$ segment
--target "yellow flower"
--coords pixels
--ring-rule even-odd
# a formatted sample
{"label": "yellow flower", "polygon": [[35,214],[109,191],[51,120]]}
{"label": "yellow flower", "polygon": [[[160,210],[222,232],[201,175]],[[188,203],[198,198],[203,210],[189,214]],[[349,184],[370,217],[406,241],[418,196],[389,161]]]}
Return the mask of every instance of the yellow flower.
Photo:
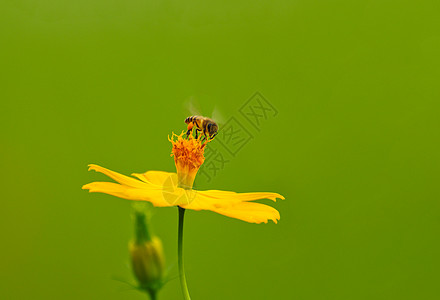
{"label": "yellow flower", "polygon": [[101,172],[119,183],[103,182],[95,182],[84,185],[82,189],[87,189],[91,192],[100,192],[131,200],[139,200],[148,201],[157,207],[163,207],[178,206],[185,209],[198,210],[209,210],[230,217],[253,223],[267,223],[269,219],[276,223],[280,218],[279,212],[270,206],[250,201],[265,199],[276,201],[277,198],[284,199],[282,195],[270,192],[238,193],[230,191],[211,190],[201,191],[192,189],[193,183],[198,170],[204,161],[204,151],[206,143],[202,143],[199,136],[198,140],[191,135],[186,139],[182,135],[174,135],[170,140],[172,144],[172,156],[174,156],[177,174],[160,171],[151,171],[141,174],[131,174],[138,179],[123,175],[97,165],[89,165],[89,170]]}

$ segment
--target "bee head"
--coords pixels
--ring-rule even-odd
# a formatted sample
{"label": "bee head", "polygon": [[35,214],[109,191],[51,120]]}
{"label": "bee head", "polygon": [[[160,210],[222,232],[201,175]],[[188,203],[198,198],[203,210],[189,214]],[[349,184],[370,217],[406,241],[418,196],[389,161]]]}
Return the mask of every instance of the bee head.
{"label": "bee head", "polygon": [[209,133],[209,134],[211,137],[215,136],[218,130],[218,126],[214,123],[211,123],[207,125],[207,129]]}

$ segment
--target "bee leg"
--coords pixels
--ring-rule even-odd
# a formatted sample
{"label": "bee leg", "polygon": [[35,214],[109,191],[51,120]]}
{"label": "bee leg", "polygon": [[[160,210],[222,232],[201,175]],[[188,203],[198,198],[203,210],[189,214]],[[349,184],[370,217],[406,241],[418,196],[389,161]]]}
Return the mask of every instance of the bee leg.
{"label": "bee leg", "polygon": [[198,136],[198,130],[196,130],[195,133],[195,137],[197,140]]}
{"label": "bee leg", "polygon": [[189,136],[192,132],[193,126],[195,126],[191,123],[189,123],[187,129],[188,129],[186,135],[187,133],[187,139]]}
{"label": "bee leg", "polygon": [[214,138],[217,134],[218,133],[214,133],[210,138],[211,140],[214,139]]}
{"label": "bee leg", "polygon": [[208,135],[206,131],[204,129],[203,131],[203,137],[202,142],[209,140],[208,139]]}

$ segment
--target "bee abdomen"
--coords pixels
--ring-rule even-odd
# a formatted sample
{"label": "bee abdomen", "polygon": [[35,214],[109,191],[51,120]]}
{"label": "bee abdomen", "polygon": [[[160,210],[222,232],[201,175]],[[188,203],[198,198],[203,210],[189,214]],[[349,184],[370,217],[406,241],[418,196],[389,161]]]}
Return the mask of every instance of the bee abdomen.
{"label": "bee abdomen", "polygon": [[188,124],[195,121],[197,117],[198,116],[189,116],[191,117],[187,117],[185,120],[185,123]]}

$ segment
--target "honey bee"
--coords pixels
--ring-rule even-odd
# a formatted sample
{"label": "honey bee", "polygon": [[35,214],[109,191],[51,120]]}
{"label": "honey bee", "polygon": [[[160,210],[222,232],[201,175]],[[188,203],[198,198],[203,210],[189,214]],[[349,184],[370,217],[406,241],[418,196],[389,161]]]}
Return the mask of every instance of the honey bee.
{"label": "honey bee", "polygon": [[218,126],[215,121],[209,118],[201,116],[194,115],[186,118],[184,123],[188,124],[188,128],[187,135],[191,134],[193,128],[195,128],[195,137],[198,138],[198,133],[199,131],[205,136],[205,140],[209,138],[211,140],[217,135],[218,131]]}

